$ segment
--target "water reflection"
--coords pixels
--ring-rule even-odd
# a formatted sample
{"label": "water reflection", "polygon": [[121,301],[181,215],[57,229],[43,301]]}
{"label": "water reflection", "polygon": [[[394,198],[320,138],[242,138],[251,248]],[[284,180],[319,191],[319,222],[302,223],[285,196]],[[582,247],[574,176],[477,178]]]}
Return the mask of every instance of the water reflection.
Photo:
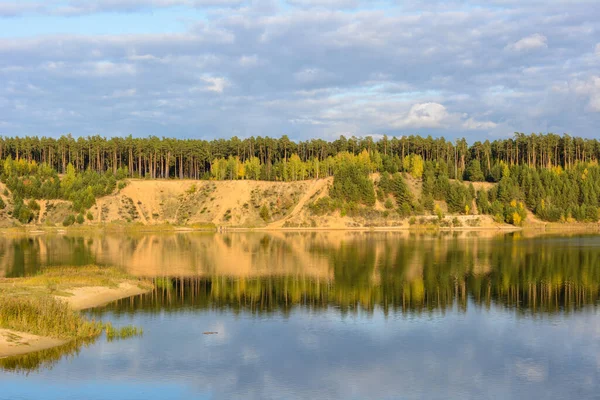
{"label": "water reflection", "polygon": [[[219,248],[219,237],[211,238],[216,247],[203,253],[204,259],[192,270],[183,271],[176,265],[174,274],[167,268],[160,270],[164,275],[156,279],[156,290],[151,294],[117,304],[113,308],[135,310],[141,309],[156,310],[184,307],[227,309],[257,313],[280,311],[287,313],[296,306],[320,309],[335,307],[344,313],[361,308],[371,312],[377,306],[385,312],[424,312],[457,306],[464,311],[470,298],[476,306],[489,308],[492,303],[530,313],[570,311],[597,303],[600,289],[600,237],[593,236],[569,238],[536,238],[528,239],[513,235],[484,239],[475,237],[413,236],[406,237],[389,234],[322,235],[297,235],[281,238],[265,235],[253,242],[246,236],[225,236],[222,241],[228,245]],[[129,270],[149,275],[151,270],[140,270],[135,264]]]}
{"label": "water reflection", "polygon": [[[144,337],[109,343],[101,339],[84,351],[62,359],[60,350],[1,361],[0,388],[11,398],[35,398],[34,387],[42,388],[44,398],[80,398],[88,396],[92,382],[98,398],[124,398],[130,393],[147,398],[422,398],[570,398],[593,398],[600,389],[600,327],[596,308],[600,287],[600,236],[527,237],[517,234],[484,237],[471,234],[432,235],[401,233],[318,233],[302,234],[267,233],[143,235],[122,237],[109,235],[79,238],[39,237],[27,246],[50,249],[37,258],[38,266],[48,265],[50,251],[54,263],[60,262],[60,252],[79,245],[81,259],[122,266],[131,273],[155,279],[155,288],[151,293],[126,299],[88,313],[91,317],[144,327]],[[14,250],[4,244],[2,260]],[[27,377],[10,372],[36,371]],[[218,335],[202,335],[206,331],[216,331]]]}
{"label": "water reflection", "polygon": [[600,236],[550,237],[526,238],[518,234],[485,237],[467,233],[453,234],[369,233],[314,232],[310,233],[257,233],[142,235],[131,236],[107,235],[89,237],[49,236],[0,240],[0,268],[9,276],[28,274],[48,265],[79,265],[92,263],[121,266],[134,275],[157,278],[156,290],[150,295],[123,303],[125,308],[169,308],[172,304],[205,308],[227,308],[257,312],[288,311],[297,305],[316,308],[339,307],[343,313],[361,307],[370,311],[379,306],[386,312],[420,312],[437,309],[443,310],[455,304],[464,309],[470,297],[477,306],[488,307],[493,303],[525,312],[553,312],[574,310],[597,303],[600,289]]}
{"label": "water reflection", "polygon": [[0,369],[7,371],[27,374],[36,371],[43,369],[50,370],[62,359],[66,357],[75,357],[80,353],[81,349],[93,344],[98,338],[91,338],[84,340],[77,340],[69,342],[63,345],[27,354],[3,358],[0,358]]}

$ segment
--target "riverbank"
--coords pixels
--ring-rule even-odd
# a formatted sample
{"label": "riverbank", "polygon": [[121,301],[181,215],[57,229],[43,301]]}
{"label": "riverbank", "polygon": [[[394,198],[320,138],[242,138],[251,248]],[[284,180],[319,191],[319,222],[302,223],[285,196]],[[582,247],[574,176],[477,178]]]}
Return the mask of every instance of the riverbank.
{"label": "riverbank", "polygon": [[82,339],[97,336],[102,332],[102,324],[95,321],[87,321],[77,311],[104,305],[113,301],[145,293],[151,290],[153,286],[149,281],[131,277],[115,268],[107,267],[88,266],[75,268],[67,267],[51,268],[36,276],[24,278],[8,278],[0,279],[0,300],[4,300],[0,307],[0,358],[30,353],[63,345],[73,340]]}
{"label": "riverbank", "polygon": [[322,231],[407,231],[428,229],[444,231],[453,230],[471,230],[475,231],[490,230],[500,231],[531,230],[547,231],[564,230],[575,230],[600,231],[600,222],[579,222],[575,221],[555,222],[542,221],[529,212],[527,217],[520,226],[498,222],[488,215],[448,215],[441,219],[431,215],[416,215],[399,220],[379,221],[363,219],[359,221],[355,218],[335,216],[324,216],[310,224],[293,222],[291,215],[280,220],[265,225],[199,224],[180,225],[167,223],[155,223],[143,224],[138,222],[124,223],[120,222],[100,223],[91,223],[70,226],[26,225],[6,227],[0,227],[0,232],[5,235],[20,234],[36,235],[50,233],[58,234],[77,233],[94,233],[99,232],[132,234],[141,233],[219,232],[236,231],[250,232],[255,231],[265,232],[317,230]]}

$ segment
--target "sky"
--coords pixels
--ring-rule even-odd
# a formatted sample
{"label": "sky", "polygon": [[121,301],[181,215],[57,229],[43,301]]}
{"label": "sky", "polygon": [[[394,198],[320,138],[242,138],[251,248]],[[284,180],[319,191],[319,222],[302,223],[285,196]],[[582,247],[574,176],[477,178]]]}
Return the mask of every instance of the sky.
{"label": "sky", "polygon": [[295,140],[374,135],[401,136],[415,134],[479,140],[505,138],[517,132],[549,132],[587,137],[600,137],[600,7],[595,0],[512,0],[468,1],[370,0],[0,0],[0,136],[56,136],[71,133],[75,136],[149,136],[210,139],[215,138],[286,135]]}

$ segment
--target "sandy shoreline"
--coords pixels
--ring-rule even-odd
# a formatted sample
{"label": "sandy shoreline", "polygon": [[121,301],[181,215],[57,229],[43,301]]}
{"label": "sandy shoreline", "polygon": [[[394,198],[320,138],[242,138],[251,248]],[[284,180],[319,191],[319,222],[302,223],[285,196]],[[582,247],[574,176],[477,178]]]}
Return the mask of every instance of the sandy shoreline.
{"label": "sandy shoreline", "polygon": [[433,231],[471,231],[475,232],[489,231],[504,232],[527,231],[550,232],[561,231],[600,232],[600,223],[580,222],[545,222],[533,219],[520,226],[484,221],[480,226],[460,226],[448,227],[425,225],[410,225],[406,224],[395,226],[346,226],[340,225],[308,227],[288,227],[272,224],[264,226],[249,227],[243,226],[220,225],[213,228],[186,226],[166,226],[162,224],[133,225],[113,226],[109,224],[104,224],[77,226],[67,228],[45,227],[36,226],[31,228],[25,227],[0,228],[0,233],[17,235],[72,234],[79,234],[100,232],[147,233],[193,233],[258,232],[293,232],[334,231],[363,232],[367,231],[384,232],[396,232],[400,231],[421,232],[426,230]]}
{"label": "sandy shoreline", "polygon": [[5,329],[0,328],[0,358],[9,357],[47,349],[65,344],[66,340],[44,337],[22,332],[18,332],[13,330]]}
{"label": "sandy shoreline", "polygon": [[[121,284],[118,288],[100,287],[84,287],[71,289],[66,292],[72,296],[56,296],[56,298],[66,301],[70,305],[73,310],[83,310],[89,308],[102,306],[114,301],[121,299],[143,294],[151,290],[142,288],[132,283],[126,282]],[[0,358],[3,358],[30,353],[55,347],[62,345],[68,342],[67,340],[53,338],[34,335],[33,334],[0,328]]]}

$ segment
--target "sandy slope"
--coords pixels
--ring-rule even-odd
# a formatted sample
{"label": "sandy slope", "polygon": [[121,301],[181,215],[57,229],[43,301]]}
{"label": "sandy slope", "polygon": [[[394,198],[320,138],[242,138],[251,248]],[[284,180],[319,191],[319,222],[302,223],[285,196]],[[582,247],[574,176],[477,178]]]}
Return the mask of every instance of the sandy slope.
{"label": "sandy slope", "polygon": [[[100,197],[90,211],[92,219],[84,221],[86,225],[101,225],[105,224],[174,225],[181,229],[205,228],[223,230],[236,228],[267,229],[271,230],[286,229],[410,229],[408,218],[401,218],[393,210],[386,210],[384,201],[377,201],[373,208],[379,213],[355,213],[352,217],[343,215],[339,211],[320,216],[314,215],[308,206],[317,199],[328,195],[334,178],[329,177],[324,179],[287,182],[240,180],[231,181],[165,180],[127,179],[125,187],[108,196]],[[65,217],[73,213],[68,202],[60,200],[40,201],[41,210],[36,221],[38,225],[60,226]],[[404,173],[405,179],[415,201],[421,197],[422,182]],[[502,224],[495,224],[490,216],[476,215],[478,229],[502,229]],[[465,227],[472,216],[453,215],[447,214],[447,204],[442,201],[436,201],[436,205],[442,209],[450,221],[456,217]],[[545,225],[530,213],[526,226],[542,229]],[[0,210],[0,226],[13,224],[14,220],[4,210]],[[490,189],[495,184],[476,181],[473,185],[477,191],[481,188]],[[268,224],[263,219],[259,211],[266,206],[269,212]],[[376,173],[370,177],[375,182],[379,181],[380,175]],[[473,214],[478,214],[475,201],[471,207]],[[420,221],[432,216],[415,216]]]}
{"label": "sandy slope", "polygon": [[283,227],[286,221],[298,216],[304,209],[310,201],[324,190],[331,181],[331,179],[321,179],[317,180],[311,181],[311,183],[298,202],[289,214],[285,217],[268,225],[269,229],[279,228]]}

